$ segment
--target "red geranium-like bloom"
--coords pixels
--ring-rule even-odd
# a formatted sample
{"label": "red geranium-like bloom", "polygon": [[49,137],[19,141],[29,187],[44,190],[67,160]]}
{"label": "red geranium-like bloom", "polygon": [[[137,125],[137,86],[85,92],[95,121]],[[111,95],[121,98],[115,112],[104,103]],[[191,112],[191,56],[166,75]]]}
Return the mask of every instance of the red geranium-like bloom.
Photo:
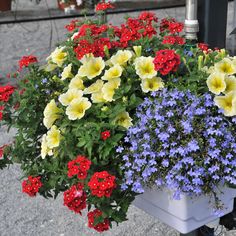
{"label": "red geranium-like bloom", "polygon": [[85,179],[87,176],[87,171],[89,170],[91,163],[90,159],[89,161],[85,156],[78,155],[76,159],[69,162],[68,163],[68,177],[72,177],[76,174],[79,179]]}
{"label": "red geranium-like bloom", "polygon": [[86,198],[87,198],[86,194],[83,190],[83,186],[84,187],[81,183],[76,184],[78,185],[74,185],[69,189],[64,192],[64,205],[68,207],[68,208],[76,213],[78,213],[82,215],[81,211],[86,208]]}
{"label": "red geranium-like bloom", "polygon": [[[3,116],[2,110],[3,111],[4,110],[4,106],[0,106],[0,122],[2,120]],[[0,149],[0,158],[1,156],[1,147]]]}
{"label": "red geranium-like bloom", "polygon": [[185,44],[185,42],[184,38],[183,38],[179,36],[164,36],[162,43],[165,44],[169,44],[173,45],[176,44],[181,45]]}
{"label": "red geranium-like bloom", "polygon": [[174,34],[182,32],[182,31],[184,27],[183,23],[179,22],[178,22],[173,18],[166,18],[162,19],[160,26],[160,31],[162,32],[167,31],[171,33],[172,34]]}
{"label": "red geranium-like bloom", "polygon": [[163,75],[167,75],[168,73],[177,71],[178,67],[180,63],[180,56],[177,54],[176,54],[174,50],[171,50],[167,49],[165,50],[160,50],[156,52],[156,55],[153,62],[155,66],[155,70],[160,72]]}
{"label": "red geranium-like bloom", "polygon": [[115,177],[115,176],[110,175],[107,171],[103,171],[101,172],[95,172],[94,174],[91,178],[88,184],[92,192],[92,195],[94,195],[98,197],[104,197],[102,196],[109,197],[110,197],[114,188],[116,188]]}
{"label": "red geranium-like bloom", "polygon": [[76,28],[77,28],[76,22],[77,24],[78,20],[73,20],[69,23],[71,24],[66,25],[65,27],[70,33],[70,31],[74,31],[75,29]]}
{"label": "red geranium-like bloom", "polygon": [[198,43],[197,45],[199,49],[203,50],[201,51],[206,51],[207,52],[209,48],[208,45],[209,44],[203,43]]}
{"label": "red geranium-like bloom", "polygon": [[28,67],[30,64],[38,62],[37,58],[35,56],[31,55],[27,56],[24,56],[20,59],[18,63],[19,64],[19,68],[21,71],[23,67]]}
{"label": "red geranium-like bloom", "polygon": [[110,223],[109,219],[105,218],[104,221],[95,225],[94,222],[96,218],[102,216],[102,211],[98,210],[100,209],[95,209],[95,210],[90,212],[87,214],[88,218],[88,227],[91,228],[95,229],[96,231],[101,232],[109,230]]}
{"label": "red geranium-like bloom", "polygon": [[109,138],[110,136],[111,135],[109,130],[107,130],[101,133],[101,139],[105,141],[105,140]]}
{"label": "red geranium-like bloom", "polygon": [[139,15],[138,19],[139,17],[139,20],[150,21],[158,22],[158,18],[154,15],[156,14],[152,12],[143,12]]}
{"label": "red geranium-like bloom", "polygon": [[0,101],[7,102],[14,91],[15,89],[16,88],[10,85],[5,85],[7,86],[1,86],[0,89]]}
{"label": "red geranium-like bloom", "polygon": [[40,181],[40,177],[35,177],[29,176],[28,179],[23,181],[22,184],[22,191],[27,194],[31,197],[35,197],[39,190],[42,186],[42,182]]}
{"label": "red geranium-like bloom", "polygon": [[103,1],[99,3],[96,5],[96,6],[95,10],[98,11],[104,11],[108,9],[112,9],[115,8],[113,4],[111,2],[107,2]]}

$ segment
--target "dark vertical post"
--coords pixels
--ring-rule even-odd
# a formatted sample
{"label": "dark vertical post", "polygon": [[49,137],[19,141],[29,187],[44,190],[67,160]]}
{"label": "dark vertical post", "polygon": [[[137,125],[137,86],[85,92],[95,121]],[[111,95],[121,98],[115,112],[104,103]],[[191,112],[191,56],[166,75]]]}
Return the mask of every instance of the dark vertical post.
{"label": "dark vertical post", "polygon": [[212,48],[217,47],[221,48],[225,47],[226,35],[227,20],[228,0],[198,0],[198,12],[199,28],[200,30],[198,36],[198,41],[207,43]]}

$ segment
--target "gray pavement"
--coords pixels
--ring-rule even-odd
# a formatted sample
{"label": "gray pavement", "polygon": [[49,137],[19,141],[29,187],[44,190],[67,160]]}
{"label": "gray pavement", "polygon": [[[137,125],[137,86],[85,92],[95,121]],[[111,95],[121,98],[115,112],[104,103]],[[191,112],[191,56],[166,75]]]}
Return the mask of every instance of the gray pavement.
{"label": "gray pavement", "polygon": [[[63,206],[62,196],[60,195],[57,200],[47,200],[41,197],[34,198],[30,198],[21,192],[21,171],[19,166],[15,165],[0,172],[0,236],[79,236],[102,235],[88,229],[86,215],[81,216],[73,213]],[[49,53],[55,46],[57,42],[63,40],[65,31],[64,26],[69,20],[63,20],[28,23],[20,24],[0,25],[0,78],[5,76],[9,72],[16,70],[18,61],[20,57],[26,54],[34,54],[41,60],[45,60]],[[180,235],[176,231],[167,226],[135,207],[131,206],[128,213],[128,217],[129,221],[122,223],[118,227],[114,225],[113,229],[103,235],[116,236],[175,236]],[[171,9],[156,11],[159,18],[167,16],[172,16],[182,21],[184,18],[184,8]],[[5,128],[0,129],[0,146],[10,141],[14,132],[7,134]],[[31,9],[37,7],[27,0],[20,0],[17,8]],[[114,24],[120,24],[124,15],[119,15],[109,16],[109,20]],[[232,7],[230,7],[230,12],[228,32],[232,29]],[[224,230],[223,236],[236,236],[236,231],[226,232]],[[49,0],[50,6],[55,6],[55,1]],[[43,1],[38,7],[41,8],[45,7]],[[137,13],[133,13],[129,15],[137,15]],[[4,83],[7,81],[0,81]]]}

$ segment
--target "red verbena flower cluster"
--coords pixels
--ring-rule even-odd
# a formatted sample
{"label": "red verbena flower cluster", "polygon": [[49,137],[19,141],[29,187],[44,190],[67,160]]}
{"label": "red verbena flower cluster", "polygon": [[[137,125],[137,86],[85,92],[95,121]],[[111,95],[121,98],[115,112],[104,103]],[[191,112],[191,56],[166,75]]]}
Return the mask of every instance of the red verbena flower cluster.
{"label": "red verbena flower cluster", "polygon": [[80,183],[76,184],[78,185],[74,185],[69,189],[64,192],[64,205],[68,207],[68,208],[76,213],[82,214],[81,213],[81,211],[86,208],[86,194],[83,190],[83,185]]}
{"label": "red verbena flower cluster", "polygon": [[110,223],[109,219],[105,218],[104,221],[95,225],[94,223],[95,219],[102,216],[102,211],[98,210],[100,209],[95,209],[95,210],[90,212],[87,214],[88,218],[88,224],[89,228],[92,228],[99,232],[101,232],[109,230],[109,227]]}
{"label": "red verbena flower cluster", "polygon": [[42,186],[42,182],[40,181],[40,177],[35,177],[29,176],[28,179],[23,181],[22,184],[22,191],[27,194],[31,197],[37,196],[36,195],[39,191],[39,190]]}
{"label": "red verbena flower cluster", "polygon": [[198,43],[197,45],[199,49],[201,49],[203,51],[208,52],[209,46],[208,48],[208,44],[204,43]]}
{"label": "red verbena flower cluster", "polygon": [[177,54],[176,54],[174,50],[171,50],[168,49],[164,50],[160,50],[156,52],[156,55],[153,62],[155,66],[155,70],[160,72],[162,75],[166,75],[171,72],[176,72],[180,63],[180,56]]}
{"label": "red verbena flower cluster", "polygon": [[105,141],[107,139],[111,136],[110,132],[111,131],[107,130],[101,133],[101,139]]}
{"label": "red verbena flower cluster", "polygon": [[[0,106],[0,122],[2,120],[3,116],[3,114],[4,106]],[[1,151],[0,153],[1,155]],[[0,155],[0,157],[1,157],[1,156]]]}
{"label": "red verbena flower cluster", "polygon": [[95,172],[88,183],[88,185],[90,188],[92,192],[92,195],[94,195],[98,197],[104,197],[102,196],[109,197],[110,197],[114,188],[116,188],[115,177],[115,176],[110,175],[107,171],[103,171],[101,172]]}
{"label": "red verbena flower cluster", "polygon": [[28,67],[30,64],[38,62],[37,58],[35,56],[31,55],[27,56],[24,56],[20,59],[18,63],[19,64],[19,68],[21,71],[23,67]]}
{"label": "red verbena flower cluster", "polygon": [[68,177],[72,177],[76,174],[79,179],[85,179],[87,176],[87,171],[90,169],[91,161],[89,160],[84,156],[78,155],[76,159],[69,162],[68,163]]}
{"label": "red verbena flower cluster", "polygon": [[9,145],[4,145],[0,147],[0,160],[3,156],[4,150],[4,148],[7,146]]}
{"label": "red verbena flower cluster", "polygon": [[16,87],[9,85],[5,85],[7,86],[1,86],[0,89],[0,101],[7,102],[8,102],[9,99],[13,92],[14,92],[15,88]]}
{"label": "red verbena flower cluster", "polygon": [[69,23],[71,24],[66,25],[65,27],[69,32],[73,31],[78,27],[76,23],[79,21],[77,20],[73,20]]}
{"label": "red verbena flower cluster", "polygon": [[162,20],[160,26],[160,31],[162,32],[167,31],[172,34],[174,34],[182,32],[184,27],[184,24],[180,22],[178,22],[173,18],[168,18],[170,19],[165,18],[163,19]]}
{"label": "red verbena flower cluster", "polygon": [[181,45],[185,44],[185,39],[179,36],[164,36],[162,43],[164,44],[168,44],[175,45],[173,44]]}
{"label": "red verbena flower cluster", "polygon": [[108,9],[112,9],[115,8],[113,4],[111,2],[107,2],[103,1],[99,3],[96,5],[96,6],[95,10],[98,11],[104,11]]}

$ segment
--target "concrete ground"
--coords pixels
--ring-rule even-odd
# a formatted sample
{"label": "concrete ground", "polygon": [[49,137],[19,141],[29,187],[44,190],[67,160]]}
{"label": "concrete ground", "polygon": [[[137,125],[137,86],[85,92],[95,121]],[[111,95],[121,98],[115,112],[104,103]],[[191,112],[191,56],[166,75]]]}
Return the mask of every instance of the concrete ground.
{"label": "concrete ground", "polygon": [[[0,172],[0,236],[80,236],[101,235],[86,227],[87,221],[86,217],[73,214],[63,206],[62,196],[59,196],[57,200],[47,200],[41,197],[33,198],[28,197],[21,192],[21,171],[19,166],[15,165]],[[18,24],[0,25],[0,78],[4,78],[7,73],[17,70],[17,62],[22,55],[33,54],[43,61],[53,49],[58,41],[63,40],[65,31],[64,26],[70,20],[66,20],[48,21]],[[118,228],[114,225],[113,229],[103,235],[118,236],[175,236],[180,235],[176,231],[167,226],[132,205],[129,210],[128,217],[129,221],[122,223]],[[156,11],[159,18],[167,16],[172,16],[182,21],[184,18],[184,8],[169,9]],[[46,6],[43,1],[38,7],[27,0],[18,0],[17,9],[31,9],[37,7],[42,8]],[[13,133],[7,134],[5,128],[0,129],[0,145],[7,143],[11,140]],[[117,15],[109,16],[109,21],[116,24],[121,22],[124,15]],[[232,5],[230,11],[228,32],[232,31]],[[236,231],[226,232],[224,231],[222,235],[227,236],[236,236]],[[54,1],[49,0],[50,7],[55,5]],[[6,83],[5,78],[0,83]],[[129,15],[137,15],[137,13],[133,13]],[[16,5],[12,6],[16,9]]]}

